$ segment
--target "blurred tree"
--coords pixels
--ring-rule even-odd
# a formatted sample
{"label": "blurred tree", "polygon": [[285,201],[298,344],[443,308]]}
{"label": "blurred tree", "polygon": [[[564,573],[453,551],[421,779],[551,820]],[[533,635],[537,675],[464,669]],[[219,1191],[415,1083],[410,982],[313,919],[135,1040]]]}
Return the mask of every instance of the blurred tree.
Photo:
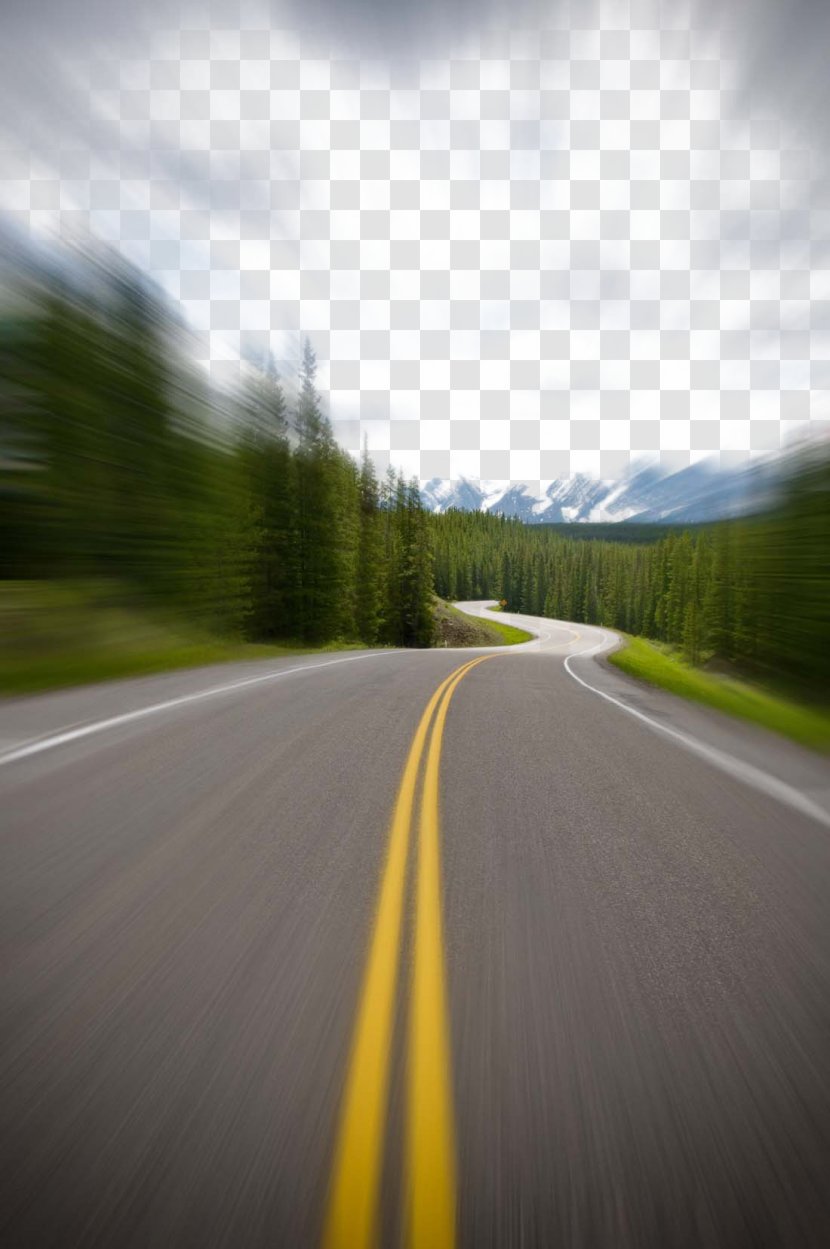
{"label": "blurred tree", "polygon": [[373,645],[379,639],[382,622],[383,596],[385,575],[383,542],[378,485],[373,464],[368,452],[368,447],[364,445],[360,474],[360,523],[356,587],[356,624],[358,636],[368,645]]}

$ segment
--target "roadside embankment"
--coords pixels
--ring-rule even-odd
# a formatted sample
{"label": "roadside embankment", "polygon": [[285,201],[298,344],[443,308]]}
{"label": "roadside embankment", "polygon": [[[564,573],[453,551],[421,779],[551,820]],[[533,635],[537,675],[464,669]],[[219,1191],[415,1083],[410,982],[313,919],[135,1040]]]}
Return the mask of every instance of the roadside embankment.
{"label": "roadside embankment", "polygon": [[16,581],[5,583],[0,590],[0,695],[18,695],[231,661],[266,659],[321,650],[349,649],[342,644],[313,649],[300,643],[256,644],[193,628],[192,624],[123,600],[105,583]]}
{"label": "roadside embankment", "polygon": [[452,605],[442,600],[435,600],[435,647],[483,647],[519,644],[532,640],[534,635],[526,631],[501,622],[468,615]]}
{"label": "roadside embankment", "polygon": [[830,710],[805,705],[779,696],[748,682],[709,673],[688,664],[675,654],[640,637],[623,635],[624,645],[609,656],[607,661],[629,675],[665,689],[681,697],[710,706],[722,712],[753,722],[816,750],[830,753]]}

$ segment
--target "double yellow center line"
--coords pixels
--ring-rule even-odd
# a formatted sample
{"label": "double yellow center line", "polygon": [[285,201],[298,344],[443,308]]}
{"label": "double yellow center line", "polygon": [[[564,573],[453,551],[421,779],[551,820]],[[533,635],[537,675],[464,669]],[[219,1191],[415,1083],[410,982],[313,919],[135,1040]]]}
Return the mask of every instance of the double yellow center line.
{"label": "double yellow center line", "polygon": [[361,992],[341,1112],[322,1249],[375,1249],[379,1243],[380,1191],[388,1101],[395,999],[403,922],[406,875],[418,777],[428,738],[419,823],[413,969],[408,1034],[407,1138],[406,1142],[408,1249],[452,1249],[455,1243],[455,1140],[442,932],[439,818],[439,769],[442,739],[449,703],[458,684],[471,669],[492,656],[483,656],[464,664],[441,683],[430,700],[419,723],[405,764],[392,819],[386,860]]}

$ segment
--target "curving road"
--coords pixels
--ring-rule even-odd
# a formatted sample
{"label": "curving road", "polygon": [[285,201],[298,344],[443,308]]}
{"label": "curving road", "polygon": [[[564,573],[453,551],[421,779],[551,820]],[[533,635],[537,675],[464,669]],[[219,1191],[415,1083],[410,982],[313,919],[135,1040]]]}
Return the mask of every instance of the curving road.
{"label": "curving road", "polygon": [[524,647],[487,651],[373,652],[216,668],[20,700],[0,706],[0,885],[3,928],[0,1059],[0,1244],[17,1247],[320,1247],[324,1249],[542,1247],[822,1246],[829,1241],[830,780],[826,760],[627,680],[601,660],[614,636],[579,625],[511,617],[539,635]]}

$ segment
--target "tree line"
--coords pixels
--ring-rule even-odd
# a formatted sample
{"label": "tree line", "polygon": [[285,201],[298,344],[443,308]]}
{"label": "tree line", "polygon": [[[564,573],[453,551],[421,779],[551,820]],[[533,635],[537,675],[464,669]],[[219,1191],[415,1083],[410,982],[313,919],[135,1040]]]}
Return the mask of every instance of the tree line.
{"label": "tree line", "polygon": [[432,641],[434,588],[446,599],[498,598],[512,610],[616,628],[678,646],[692,663],[715,660],[822,695],[830,694],[830,457],[801,457],[774,508],[765,516],[665,534],[651,543],[602,537],[587,542],[580,526],[569,533],[480,513],[425,514],[417,484],[390,472],[379,482],[367,453],[359,464],[336,444],[317,386],[315,355],[306,341],[296,395],[287,396],[271,359],[245,365],[238,386],[213,387],[196,365],[187,333],[159,292],[125,263],[110,255],[64,263],[7,262],[0,256],[0,580],[70,578],[111,587],[113,596],[173,612],[224,635],[260,641],[333,642],[427,646]]}
{"label": "tree line", "polygon": [[649,544],[580,539],[578,526],[572,536],[487,514],[452,512],[430,518],[438,593],[452,599],[492,598],[506,601],[509,610],[615,628],[677,646],[691,663],[715,661],[822,698],[830,696],[830,456],[813,453],[800,456],[789,471],[776,505],[763,516],[723,522],[692,530],[676,530]]}
{"label": "tree line", "polygon": [[287,640],[315,644],[352,639],[370,645],[426,646],[431,640],[433,587],[426,519],[417,484],[390,473],[379,482],[367,453],[359,464],[336,444],[317,389],[315,354],[306,340],[297,397],[289,402],[272,361],[245,367],[238,387],[212,387],[194,362],[185,330],[159,292],[119,259],[87,257],[45,272],[32,263],[0,278],[0,580],[69,578],[112,586],[113,596],[176,613],[214,631],[256,641]]}

